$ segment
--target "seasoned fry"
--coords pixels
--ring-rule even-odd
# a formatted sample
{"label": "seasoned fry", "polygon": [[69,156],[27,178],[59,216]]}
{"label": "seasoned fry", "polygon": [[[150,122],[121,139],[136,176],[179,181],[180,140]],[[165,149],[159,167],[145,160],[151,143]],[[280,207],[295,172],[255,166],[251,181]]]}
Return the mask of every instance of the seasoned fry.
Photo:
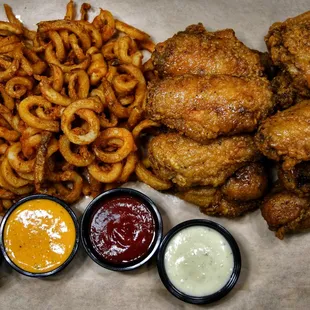
{"label": "seasoned fry", "polygon": [[[142,67],[143,50],[153,50],[155,45],[147,34],[125,23],[115,19],[109,11],[102,9],[92,22],[88,21],[87,13],[91,7],[88,3],[83,3],[80,8],[80,19],[76,19],[76,10],[74,2],[70,0],[67,5],[64,19],[39,22],[37,31],[29,31],[14,14],[10,6],[3,5],[9,22],[0,21],[0,193],[0,212],[4,212],[18,199],[27,194],[34,193],[47,193],[60,198],[69,203],[77,201],[83,194],[95,196],[104,190],[118,186],[135,176],[136,166],[139,160],[137,149],[137,137],[142,129],[150,124],[137,126],[134,133],[130,131],[143,119],[143,103],[146,93],[146,84]],[[171,187],[166,184],[161,184],[161,188]]]}

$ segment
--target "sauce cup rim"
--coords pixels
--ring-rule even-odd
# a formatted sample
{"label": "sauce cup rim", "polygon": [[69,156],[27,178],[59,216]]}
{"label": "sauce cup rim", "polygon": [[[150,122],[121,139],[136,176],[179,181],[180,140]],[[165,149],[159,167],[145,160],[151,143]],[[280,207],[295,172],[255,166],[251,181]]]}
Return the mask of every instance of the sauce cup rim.
{"label": "sauce cup rim", "polygon": [[[170,293],[182,301],[193,304],[208,304],[219,300],[228,294],[233,288],[237,282],[241,271],[241,256],[239,247],[236,241],[229,231],[223,226],[216,222],[204,219],[193,219],[182,222],[175,226],[166,234],[161,243],[157,255],[157,266],[159,275],[163,284]],[[204,296],[192,296],[184,293],[175,287],[170,280],[165,269],[164,257],[166,249],[170,241],[176,234],[184,229],[193,226],[204,226],[215,230],[221,234],[226,239],[232,250],[234,261],[234,265],[232,273],[226,284],[219,290],[212,294]]]}
{"label": "sauce cup rim", "polygon": [[[0,229],[0,248],[3,256],[8,264],[15,270],[21,274],[29,277],[38,278],[43,278],[54,275],[59,272],[66,268],[72,260],[76,254],[78,250],[80,242],[80,230],[78,220],[76,215],[72,209],[62,200],[50,195],[44,194],[34,194],[23,198],[19,200],[11,206],[4,216],[1,222]],[[16,265],[11,259],[6,252],[4,241],[4,231],[5,225],[8,219],[14,210],[24,203],[30,200],[34,200],[37,199],[44,199],[53,201],[57,203],[63,207],[69,214],[73,221],[75,228],[75,243],[70,255],[61,265],[54,269],[50,271],[42,273],[36,273],[27,271]]]}
{"label": "sauce cup rim", "polygon": [[[96,263],[102,267],[114,271],[127,271],[136,269],[140,267],[149,261],[156,253],[159,247],[163,234],[163,229],[162,218],[160,213],[156,205],[148,196],[141,192],[137,190],[129,188],[125,188],[117,188],[106,191],[103,192],[91,201],[86,208],[82,216],[80,226],[81,241],[86,252],[91,259]],[[99,202],[103,201],[107,198],[114,197],[118,194],[125,194],[131,196],[136,197],[142,200],[151,212],[155,223],[155,236],[146,255],[142,258],[128,263],[120,264],[113,264],[108,261],[103,259],[99,259],[98,256],[88,240],[89,232],[88,234],[89,221],[92,215],[93,210],[97,207]]]}

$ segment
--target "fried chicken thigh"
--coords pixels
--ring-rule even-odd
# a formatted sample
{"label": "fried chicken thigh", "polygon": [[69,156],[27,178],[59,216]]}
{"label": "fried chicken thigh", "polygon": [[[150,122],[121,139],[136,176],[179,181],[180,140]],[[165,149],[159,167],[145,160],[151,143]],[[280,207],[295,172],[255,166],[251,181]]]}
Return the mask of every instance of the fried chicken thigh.
{"label": "fried chicken thigh", "polygon": [[214,32],[208,32],[202,24],[188,26],[185,31],[179,32],[164,42],[157,45],[152,57],[155,68],[158,72],[160,77],[182,75],[188,73],[201,75],[222,74],[237,76],[262,75],[262,69],[258,53],[251,50],[236,38],[234,31],[231,29],[227,29]]}
{"label": "fried chicken thigh", "polygon": [[310,17],[310,11],[293,18],[285,20],[287,21],[274,23],[270,28],[265,40],[272,59],[275,64],[290,74],[293,87],[297,89],[301,96],[310,97]]}
{"label": "fried chicken thigh", "polygon": [[220,138],[206,145],[203,145],[192,140],[177,133],[170,133],[166,134],[162,134],[153,138],[149,143],[148,150],[150,162],[154,172],[157,176],[164,180],[169,180],[181,187],[187,187],[201,185],[209,185],[217,187],[225,182],[227,178],[233,174],[240,168],[250,162],[259,160],[261,156],[255,145],[253,138],[248,135]]}
{"label": "fried chicken thigh", "polygon": [[266,191],[268,183],[268,178],[266,170],[260,162],[256,162],[245,166],[237,170],[237,172],[227,180],[225,184],[218,188],[210,187],[195,187],[187,189],[179,188],[179,192],[177,192],[177,196],[187,201],[195,204],[199,206],[202,212],[208,215],[214,215],[230,217],[236,217],[254,209],[258,208],[261,202],[260,199]]}
{"label": "fried chicken thigh", "polygon": [[310,228],[310,197],[301,197],[280,187],[275,189],[276,190],[265,198],[261,209],[262,215],[266,221],[268,225],[270,230],[276,231],[276,236],[280,239],[284,238],[285,233],[291,233],[301,231]]}
{"label": "fried chicken thigh", "polygon": [[222,75],[207,76],[189,75],[185,75],[165,79],[154,82],[149,85],[147,98],[145,109],[148,117],[154,121],[158,121],[167,126],[199,142],[204,142],[222,135],[231,135],[239,133],[250,132],[254,131],[257,127],[259,122],[267,116],[273,108],[272,94],[267,79],[256,77],[251,78]]}
{"label": "fried chicken thigh", "polygon": [[303,101],[288,109],[277,113],[264,121],[257,132],[255,139],[258,147],[263,154],[271,159],[278,161],[284,161],[283,167],[285,170],[290,169],[302,161],[306,161],[310,160],[310,100],[306,101]]}

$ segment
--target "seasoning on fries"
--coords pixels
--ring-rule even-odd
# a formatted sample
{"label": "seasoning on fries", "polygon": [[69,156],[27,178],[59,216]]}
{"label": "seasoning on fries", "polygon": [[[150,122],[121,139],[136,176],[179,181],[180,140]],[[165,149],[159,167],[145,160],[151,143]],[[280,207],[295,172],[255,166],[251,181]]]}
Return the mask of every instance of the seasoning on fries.
{"label": "seasoning on fries", "polygon": [[[146,93],[146,83],[144,73],[149,74],[151,70],[149,64],[143,65],[143,49],[152,52],[155,46],[148,34],[114,18],[110,12],[102,9],[92,21],[88,21],[87,13],[91,6],[85,2],[80,9],[80,20],[76,15],[73,0],[67,4],[67,10],[63,20],[39,21],[37,31],[28,30],[15,16],[10,6],[4,5],[8,21],[0,21],[0,193],[0,213],[2,213],[21,197],[34,192],[51,194],[72,204],[84,195],[96,195],[105,189],[112,188],[126,182],[136,171],[139,179],[149,178],[151,173],[139,161],[137,151],[138,136],[145,127],[159,126],[155,122],[143,121],[142,108]],[[154,181],[159,188],[166,189],[171,185],[158,179],[151,175],[150,182]]]}

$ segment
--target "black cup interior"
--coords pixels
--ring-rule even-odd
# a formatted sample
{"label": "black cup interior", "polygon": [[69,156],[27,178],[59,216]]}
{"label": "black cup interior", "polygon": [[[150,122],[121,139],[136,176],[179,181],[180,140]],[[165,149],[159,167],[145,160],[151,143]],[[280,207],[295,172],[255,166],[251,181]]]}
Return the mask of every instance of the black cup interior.
{"label": "black cup interior", "polygon": [[[207,304],[216,301],[220,299],[229,293],[235,285],[239,277],[241,269],[241,258],[240,251],[238,245],[233,237],[224,227],[217,223],[207,220],[199,219],[182,222],[169,231],[164,238],[159,248],[157,258],[157,265],[159,274],[162,281],[168,291],[176,297],[185,302],[195,304]],[[182,292],[173,285],[168,276],[165,269],[164,258],[165,253],[167,246],[174,235],[175,235],[180,231],[191,226],[205,226],[213,229],[220,233],[226,239],[232,250],[233,255],[234,259],[234,265],[232,273],[228,281],[225,286],[218,291],[210,295],[200,297],[192,296],[186,294]]]}
{"label": "black cup interior", "polygon": [[[1,223],[0,230],[0,236],[1,234],[0,242],[0,246],[3,256],[9,265],[13,268],[18,272],[26,276],[39,278],[46,277],[53,275],[59,272],[65,268],[72,260],[76,253],[78,249],[80,240],[79,226],[77,218],[75,214],[69,206],[63,201],[55,197],[49,195],[41,194],[34,194],[21,199],[17,202],[8,210],[3,219]],[[14,210],[24,203],[30,200],[35,200],[38,199],[44,199],[53,201],[61,205],[70,215],[74,223],[76,234],[76,239],[75,244],[70,255],[64,263],[55,269],[44,273],[35,273],[29,272],[21,268],[14,263],[10,258],[6,252],[4,244],[4,229],[7,221],[10,216]]]}
{"label": "black cup interior", "polygon": [[[87,207],[83,214],[81,222],[81,235],[82,243],[88,255],[99,265],[110,270],[117,271],[126,271],[135,269],[146,263],[156,252],[161,242],[163,232],[162,218],[156,206],[152,200],[141,192],[128,188],[117,188],[104,192],[95,198]],[[153,217],[155,225],[155,235],[146,254],[138,259],[124,263],[116,264],[106,260],[98,254],[91,243],[89,229],[93,214],[97,211],[99,205],[107,199],[115,197],[126,196],[124,195],[138,198],[139,200],[143,202],[150,211]]]}

